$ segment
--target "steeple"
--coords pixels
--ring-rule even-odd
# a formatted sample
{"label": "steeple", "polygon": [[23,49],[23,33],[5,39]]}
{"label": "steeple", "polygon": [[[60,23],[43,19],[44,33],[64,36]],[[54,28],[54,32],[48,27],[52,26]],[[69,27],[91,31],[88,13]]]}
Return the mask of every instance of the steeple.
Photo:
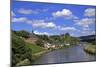
{"label": "steeple", "polygon": [[32,31],[32,35],[34,33],[33,29]]}
{"label": "steeple", "polygon": [[32,29],[31,33],[31,37],[35,37],[34,30]]}

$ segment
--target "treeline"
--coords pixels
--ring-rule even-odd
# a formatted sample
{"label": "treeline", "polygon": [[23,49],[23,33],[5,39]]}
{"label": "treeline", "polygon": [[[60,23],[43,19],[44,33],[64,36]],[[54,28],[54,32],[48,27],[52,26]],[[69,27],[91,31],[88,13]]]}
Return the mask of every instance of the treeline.
{"label": "treeline", "polygon": [[85,42],[89,42],[92,43],[90,42],[96,43],[94,42],[96,39],[96,35],[90,35],[86,36],[83,36],[79,37],[80,41]]}
{"label": "treeline", "polygon": [[78,44],[80,42],[79,38],[73,37],[69,35],[71,34],[65,33],[67,34],[57,35],[48,36],[44,35],[37,35],[38,37],[39,38],[50,43],[56,43],[54,44],[59,43],[61,44],[68,43],[72,45]]}
{"label": "treeline", "polygon": [[[69,33],[61,34],[61,35],[52,35],[52,36],[47,36],[47,35],[36,35],[36,34],[34,34],[33,32],[32,33],[29,33],[29,32],[22,30],[21,31],[13,31],[14,34],[16,34],[18,36],[23,38],[29,38],[29,37],[32,37],[32,35],[35,35],[36,38],[38,38],[37,42],[36,43],[37,43],[37,45],[39,45],[39,46],[43,46],[43,42],[47,42],[52,44],[53,43],[57,44],[58,42],[60,44],[68,43],[72,45],[76,44],[80,42],[79,38],[73,37],[72,36],[71,37]],[[31,36],[30,36],[31,35]]]}
{"label": "treeline", "polygon": [[22,31],[12,31],[12,33],[18,36],[25,38],[29,38],[30,33],[24,30],[20,30]]}

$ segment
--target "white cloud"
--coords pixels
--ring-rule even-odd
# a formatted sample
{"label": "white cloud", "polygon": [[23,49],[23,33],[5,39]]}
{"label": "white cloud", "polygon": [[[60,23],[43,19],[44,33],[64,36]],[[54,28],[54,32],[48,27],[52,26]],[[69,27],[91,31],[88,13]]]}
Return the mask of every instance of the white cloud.
{"label": "white cloud", "polygon": [[30,24],[35,28],[51,28],[49,29],[53,28],[52,29],[56,28],[56,24],[53,23],[55,22],[47,22],[44,20],[30,20],[25,17],[21,17],[17,18],[13,17],[12,20],[12,22],[23,22],[29,24]]}
{"label": "white cloud", "polygon": [[85,27],[89,27],[90,24],[94,24],[95,22],[95,18],[84,18],[80,20],[75,20],[73,21],[77,23],[74,24]]}
{"label": "white cloud", "polygon": [[68,16],[72,15],[72,12],[71,11],[67,9],[63,9],[62,11],[58,11],[51,14],[55,17],[59,17]]}
{"label": "white cloud", "polygon": [[15,18],[16,17],[12,18],[12,22],[27,22],[29,20],[25,17]]}
{"label": "white cloud", "polygon": [[72,32],[69,34],[72,36],[76,36],[77,37],[81,36],[94,35],[95,34],[95,30],[89,31],[91,30],[87,31],[89,30],[80,30],[82,31]]}
{"label": "white cloud", "polygon": [[48,22],[46,26],[50,28],[53,28],[57,26],[52,22],[49,22],[49,24]]}
{"label": "white cloud", "polygon": [[33,20],[32,25],[33,27],[37,27],[40,28],[38,27],[43,28],[55,28],[57,26],[52,22],[47,22],[43,20]]}
{"label": "white cloud", "polygon": [[89,17],[94,16],[96,15],[96,11],[95,8],[87,8],[85,11],[84,15]]}
{"label": "white cloud", "polygon": [[73,27],[62,27],[58,29],[61,29],[59,30],[66,31],[75,31],[77,29]]}
{"label": "white cloud", "polygon": [[40,32],[35,30],[34,33],[40,35],[51,35],[49,33],[45,32]]}
{"label": "white cloud", "polygon": [[93,35],[95,34],[95,31],[82,31],[81,34],[81,36]]}
{"label": "white cloud", "polygon": [[75,27],[63,26],[56,26],[56,29],[63,32],[71,32],[78,31]]}
{"label": "white cloud", "polygon": [[20,8],[18,11],[18,13],[23,14],[34,14],[32,13],[37,14],[38,12],[39,11],[34,11],[30,9],[28,9]]}
{"label": "white cloud", "polygon": [[32,25],[34,28],[45,28],[52,29],[60,31],[73,32],[77,30],[75,27],[70,27],[60,26],[53,23],[55,22],[46,22],[43,20],[33,20]]}
{"label": "white cloud", "polygon": [[78,19],[78,17],[74,16],[70,10],[68,9],[62,9],[62,11],[57,11],[52,13],[52,16],[55,17],[63,17],[67,19]]}
{"label": "white cloud", "polygon": [[[57,25],[53,22],[48,22],[44,20],[30,20],[25,17],[22,17],[18,18],[14,18],[13,17],[12,22],[22,22],[32,25],[32,27],[38,29],[38,28],[42,29],[40,28],[45,29],[53,29],[59,31],[68,32],[72,32],[76,31],[76,28],[72,27],[63,26]],[[47,34],[46,31],[45,34]],[[36,31],[35,33],[37,33]],[[40,34],[42,34],[41,32]],[[39,33],[39,32],[38,31],[38,33]]]}
{"label": "white cloud", "polygon": [[38,14],[39,13],[48,11],[48,9],[36,9],[34,10],[30,9],[20,8],[18,11],[18,13],[23,14]]}

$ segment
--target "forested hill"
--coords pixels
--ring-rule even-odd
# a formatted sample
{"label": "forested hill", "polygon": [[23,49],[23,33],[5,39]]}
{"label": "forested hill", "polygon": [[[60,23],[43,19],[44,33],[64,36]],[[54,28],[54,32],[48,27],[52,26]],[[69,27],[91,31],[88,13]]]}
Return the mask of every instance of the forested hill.
{"label": "forested hill", "polygon": [[90,35],[86,36],[82,36],[78,38],[82,41],[87,41],[87,42],[91,41],[95,41],[96,39],[96,35]]}

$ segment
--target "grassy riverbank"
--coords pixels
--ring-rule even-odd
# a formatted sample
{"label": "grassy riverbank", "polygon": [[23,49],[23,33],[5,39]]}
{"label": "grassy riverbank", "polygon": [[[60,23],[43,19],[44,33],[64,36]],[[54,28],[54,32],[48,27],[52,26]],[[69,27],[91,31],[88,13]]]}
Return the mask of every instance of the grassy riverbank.
{"label": "grassy riverbank", "polygon": [[42,47],[29,43],[26,43],[26,47],[30,49],[31,51],[31,53],[32,57],[30,62],[28,59],[25,59],[21,61],[18,63],[17,62],[17,66],[24,65],[30,65],[32,63],[43,54],[47,52],[47,50]]}
{"label": "grassy riverbank", "polygon": [[52,49],[46,49],[43,47],[39,47],[41,46],[34,45],[30,43],[26,43],[28,44],[25,46],[29,47],[32,51],[32,58],[33,62],[32,63],[38,58],[44,54],[51,51],[62,49],[71,47],[71,45],[69,46],[64,46],[60,48],[56,49],[50,48]]}
{"label": "grassy riverbank", "polygon": [[24,65],[29,65],[33,63],[34,63],[35,59],[36,61],[37,59],[38,58],[44,54],[45,53],[52,51],[61,49],[71,47],[69,46],[64,46],[60,48],[55,49],[51,48],[50,49],[46,49],[43,47],[41,47],[37,45],[29,43],[26,43],[26,47],[32,50],[31,51],[32,57],[30,62],[27,58],[23,60],[18,63],[17,62],[17,66]]}
{"label": "grassy riverbank", "polygon": [[96,45],[88,44],[84,47],[84,49],[85,51],[90,54],[94,54],[95,56],[96,52]]}
{"label": "grassy riverbank", "polygon": [[40,56],[46,52],[48,51],[42,47],[29,43],[28,42],[26,46],[32,50],[32,59],[35,60]]}
{"label": "grassy riverbank", "polygon": [[28,44],[26,46],[32,50],[32,54],[33,52],[34,54],[45,50],[44,48],[30,43],[26,43]]}

